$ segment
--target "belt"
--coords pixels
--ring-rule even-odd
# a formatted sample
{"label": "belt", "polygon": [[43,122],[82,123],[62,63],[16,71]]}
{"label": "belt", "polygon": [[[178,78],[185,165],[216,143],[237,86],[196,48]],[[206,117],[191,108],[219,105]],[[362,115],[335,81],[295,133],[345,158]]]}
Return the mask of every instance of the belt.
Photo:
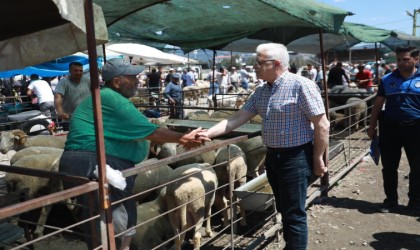
{"label": "belt", "polygon": [[408,127],[418,125],[420,125],[420,119],[410,120],[402,120],[400,121],[392,120],[385,118],[384,117],[383,122],[386,124],[394,126],[403,127]]}
{"label": "belt", "polygon": [[302,149],[307,147],[308,146],[312,146],[312,142],[313,141],[309,142],[308,143],[293,147],[278,148],[268,147],[267,146],[267,151],[268,153],[272,153],[281,152],[279,153],[289,152]]}

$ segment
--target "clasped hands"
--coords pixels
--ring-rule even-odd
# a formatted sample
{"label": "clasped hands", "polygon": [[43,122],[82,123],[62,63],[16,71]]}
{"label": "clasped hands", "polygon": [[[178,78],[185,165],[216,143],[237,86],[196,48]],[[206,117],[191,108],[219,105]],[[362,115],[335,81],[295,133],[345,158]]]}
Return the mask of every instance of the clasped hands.
{"label": "clasped hands", "polygon": [[180,143],[184,148],[188,150],[191,149],[204,145],[206,141],[211,141],[207,133],[207,130],[200,127],[196,129],[191,131],[186,134],[183,135],[180,141]]}

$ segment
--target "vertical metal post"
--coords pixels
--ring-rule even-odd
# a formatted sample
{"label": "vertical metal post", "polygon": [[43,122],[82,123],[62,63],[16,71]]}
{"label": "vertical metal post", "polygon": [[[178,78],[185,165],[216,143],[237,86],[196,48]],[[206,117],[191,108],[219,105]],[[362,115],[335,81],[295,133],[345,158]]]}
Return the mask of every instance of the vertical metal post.
{"label": "vertical metal post", "polygon": [[105,44],[102,44],[103,56],[104,60],[103,58],[104,62],[105,65],[107,61],[106,56],[106,51]]}
{"label": "vertical metal post", "polygon": [[234,64],[233,61],[234,60],[233,56],[233,52],[231,49],[230,54],[230,60],[231,58],[230,63],[230,67],[232,68]]}
{"label": "vertical metal post", "polygon": [[212,73],[212,78],[211,80],[212,84],[211,88],[212,86],[212,94],[213,94],[212,98],[214,103],[214,107],[217,108],[217,101],[215,91],[215,79],[216,81],[215,76],[216,67],[215,64],[216,66],[215,60],[216,56],[216,52],[217,51],[213,50],[213,58],[212,71],[211,75]]}
{"label": "vertical metal post", "polygon": [[106,165],[103,129],[101,103],[100,94],[98,69],[97,65],[96,42],[94,26],[93,9],[93,5],[92,0],[86,0],[84,8],[85,12],[86,32],[89,58],[91,85],[91,89],[93,106],[96,141],[98,165],[99,193],[99,204],[101,219],[101,236],[103,249],[116,249],[115,243],[114,230],[112,222],[112,215],[109,198],[105,164]]}
{"label": "vertical metal post", "polygon": [[379,65],[378,60],[379,62],[378,57],[378,49],[376,41],[375,43],[375,82],[378,86],[379,82]]}
{"label": "vertical metal post", "polygon": [[231,173],[231,152],[230,148],[231,149],[230,145],[227,145],[228,158],[227,159],[227,167],[229,178],[229,193],[230,211],[230,215],[231,221],[230,219],[231,239],[231,249],[233,250],[234,248],[234,235],[236,234],[237,228],[236,224],[234,222],[236,219],[236,204],[233,204],[233,192],[234,186]]}
{"label": "vertical metal post", "polygon": [[[325,59],[323,43],[323,32],[321,28],[319,31],[320,49],[322,68],[324,92],[325,100],[325,110],[328,121],[329,119],[329,103],[328,92],[328,88],[326,80],[326,74]],[[328,187],[329,185],[329,172],[328,172],[322,177],[321,178],[321,186],[323,186]],[[325,164],[328,169],[328,167],[329,157],[328,146],[324,153],[323,158]],[[322,191],[321,195],[324,196],[328,196],[328,188],[326,188]]]}

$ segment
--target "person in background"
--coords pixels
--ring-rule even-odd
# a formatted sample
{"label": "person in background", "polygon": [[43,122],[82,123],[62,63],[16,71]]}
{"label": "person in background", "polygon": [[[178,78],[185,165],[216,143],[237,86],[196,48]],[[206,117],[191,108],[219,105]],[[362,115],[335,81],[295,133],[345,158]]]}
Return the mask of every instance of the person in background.
{"label": "person in background", "polygon": [[197,81],[199,78],[198,72],[192,68],[191,67],[191,72],[192,72],[194,76],[194,80]]}
{"label": "person in background", "polygon": [[392,72],[392,70],[390,68],[388,63],[382,63],[381,66],[383,69],[384,75],[386,75]]}
{"label": "person in background", "polygon": [[342,62],[337,62],[337,64],[329,71],[327,80],[328,86],[328,88],[332,88],[332,87],[337,85],[342,86],[344,82],[345,83],[350,83],[350,80],[345,71],[342,67]]}
{"label": "person in background", "polygon": [[312,173],[320,177],[327,172],[326,164],[323,159],[323,154],[328,148],[329,122],[325,114],[325,109],[320,92],[315,83],[304,77],[288,72],[289,62],[289,55],[286,47],[281,44],[268,43],[259,45],[256,50],[257,58],[254,66],[258,79],[262,79],[268,82],[261,87],[257,88],[241,109],[232,116],[199,134],[207,138],[212,138],[230,132],[248,121],[258,114],[263,118],[262,131],[263,141],[267,148],[267,152],[265,166],[268,179],[273,191],[277,210],[282,214],[283,230],[283,236],[286,243],[285,249],[306,249],[308,237],[308,232],[305,206],[308,183]]}
{"label": "person in background", "polygon": [[239,79],[239,74],[237,72],[236,67],[232,67],[231,70],[231,72],[229,76],[230,82],[233,87],[234,87],[236,92],[238,91],[239,85],[238,87]]}
{"label": "person in background", "polygon": [[323,82],[323,72],[322,67],[323,66],[320,65],[316,66],[316,69],[317,73],[315,81],[320,90],[323,91],[324,87]]}
{"label": "person in background", "polygon": [[168,73],[165,78],[165,86],[166,86],[170,83],[172,74],[176,71],[172,68],[170,68]]}
{"label": "person in background", "polygon": [[[55,89],[54,96],[54,103],[56,110],[58,118],[65,120],[69,120],[71,116],[77,107],[86,97],[90,95],[91,84],[89,79],[83,76],[83,65],[78,62],[73,62],[69,64],[69,77],[62,77],[58,83]],[[63,127],[67,127],[65,123]]]}
{"label": "person in background", "polygon": [[372,81],[374,78],[371,72],[371,71],[365,69],[365,67],[363,64],[359,64],[358,67],[358,72],[355,77],[355,80],[358,85],[359,88],[365,88],[369,94],[374,92],[373,82]]}
{"label": "person in background", "polygon": [[219,84],[220,90],[220,91],[222,94],[226,94],[227,92],[228,87],[229,83],[228,71],[223,67],[220,67],[219,70],[216,75],[216,78]]}
{"label": "person in background", "polygon": [[187,68],[185,75],[185,85],[183,86],[191,86],[196,84],[195,81],[194,73],[192,72],[191,68]]}
{"label": "person in background", "polygon": [[312,64],[307,64],[308,75],[307,78],[315,82],[316,82],[317,72],[317,71],[313,66]]}
{"label": "person in background", "polygon": [[[143,67],[135,66],[118,58],[114,58],[107,61],[102,70],[102,75],[105,82],[104,88],[100,92],[102,106],[103,130],[106,155],[106,163],[111,169],[122,171],[133,167],[144,159],[149,151],[148,140],[158,143],[172,142],[181,144],[188,149],[200,146],[209,139],[196,134],[202,131],[200,128],[186,134],[159,127],[151,122],[140,112],[136,108],[128,98],[134,96],[137,90],[137,80],[136,75],[143,71]],[[70,120],[71,124],[64,151],[60,159],[59,172],[93,179],[97,179],[94,173],[97,163],[96,138],[93,109],[92,97],[88,97],[77,107]],[[116,234],[121,233],[136,225],[136,209],[137,201],[133,199],[128,199],[112,207],[112,215]],[[110,185],[109,190],[109,200],[113,202],[129,197],[132,193],[136,176],[126,177],[126,187],[122,190]],[[83,206],[83,219],[86,219],[92,211],[97,214],[98,200],[94,201],[96,211],[87,210],[90,200],[88,195],[82,195],[77,199]],[[135,233],[135,229],[131,229],[116,240],[118,240],[119,249],[129,249],[131,238]],[[76,187],[76,183],[62,181],[65,189]],[[85,229],[89,236],[92,232],[89,223],[85,223]],[[87,241],[89,249],[94,249],[90,237]]]}
{"label": "person in background", "polygon": [[297,67],[295,63],[293,63],[290,65],[289,72],[296,74],[298,70],[297,71]]}
{"label": "person in background", "polygon": [[[404,148],[410,167],[408,198],[409,196],[408,208],[417,215],[420,215],[420,156],[419,152],[420,144],[420,69],[415,67],[419,60],[419,49],[412,46],[396,47],[397,69],[391,73],[384,76],[378,90],[376,99],[372,110],[368,135],[372,139],[377,136],[377,124],[379,119],[379,144],[382,161],[383,186],[386,198],[377,210],[384,213],[398,210],[398,169],[401,156],[401,149]],[[383,108],[385,101],[386,103],[384,110]]]}
{"label": "person in background", "polygon": [[147,76],[147,80],[146,80],[149,93],[149,105],[154,105],[156,100],[159,100],[160,85],[161,77],[161,72],[156,69],[157,68],[152,68],[152,70]]}
{"label": "person in background", "polygon": [[27,94],[29,96],[37,95],[40,110],[42,114],[48,117],[55,116],[54,96],[52,90],[50,86],[46,81],[39,79],[39,76],[36,74],[32,74],[30,77],[31,81],[28,87]]}
{"label": "person in background", "polygon": [[182,108],[179,106],[183,106],[182,105],[183,96],[182,87],[180,83],[181,74],[177,73],[173,73],[171,76],[171,80],[170,82],[166,87],[164,91],[164,97],[168,99],[169,104],[171,105],[170,110],[170,114],[169,118],[174,119],[183,119]]}
{"label": "person in background", "polygon": [[212,66],[212,70],[209,73],[207,77],[208,81],[210,82],[209,93],[208,95],[219,94],[219,90],[220,92],[217,76],[218,72],[216,71],[216,67],[214,66]]}
{"label": "person in background", "polygon": [[241,84],[240,86],[246,90],[248,90],[249,84],[248,85],[250,75],[249,74],[247,70],[246,69],[246,65],[247,64],[243,63],[241,69],[239,73],[240,73],[240,78]]}

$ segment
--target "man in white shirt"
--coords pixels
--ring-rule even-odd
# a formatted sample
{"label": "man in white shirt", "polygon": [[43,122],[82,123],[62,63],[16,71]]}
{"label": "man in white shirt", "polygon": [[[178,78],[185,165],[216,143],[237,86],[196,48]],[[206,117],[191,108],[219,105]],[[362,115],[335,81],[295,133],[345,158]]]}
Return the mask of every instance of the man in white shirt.
{"label": "man in white shirt", "polygon": [[42,80],[40,80],[38,75],[33,73],[30,77],[31,81],[28,87],[27,94],[29,96],[36,95],[38,99],[39,107],[40,105],[40,110],[42,114],[49,117],[51,116],[55,116],[54,97],[52,90],[50,86],[46,81]]}
{"label": "man in white shirt", "polygon": [[308,74],[307,78],[315,82],[316,80],[317,75],[317,71],[313,66],[312,64],[307,64]]}

